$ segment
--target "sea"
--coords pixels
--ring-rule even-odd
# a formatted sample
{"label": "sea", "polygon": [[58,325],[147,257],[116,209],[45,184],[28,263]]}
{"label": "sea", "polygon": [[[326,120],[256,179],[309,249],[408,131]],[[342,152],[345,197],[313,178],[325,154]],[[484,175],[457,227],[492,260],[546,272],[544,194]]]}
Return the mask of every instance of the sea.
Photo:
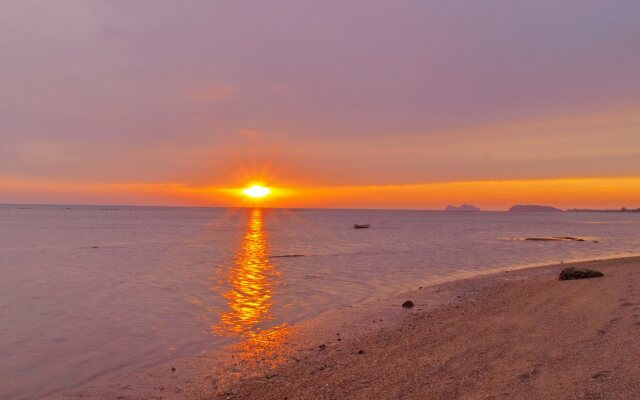
{"label": "sea", "polygon": [[[37,399],[120,374],[143,370],[174,359],[217,349],[274,328],[291,325],[346,306],[459,277],[544,264],[640,254],[640,213],[598,213],[584,212],[544,213],[402,211],[376,210],[138,207],[1,205],[0,210],[0,399]],[[585,240],[528,241],[523,238],[571,236]],[[353,224],[370,224],[370,229],[354,229]]]}

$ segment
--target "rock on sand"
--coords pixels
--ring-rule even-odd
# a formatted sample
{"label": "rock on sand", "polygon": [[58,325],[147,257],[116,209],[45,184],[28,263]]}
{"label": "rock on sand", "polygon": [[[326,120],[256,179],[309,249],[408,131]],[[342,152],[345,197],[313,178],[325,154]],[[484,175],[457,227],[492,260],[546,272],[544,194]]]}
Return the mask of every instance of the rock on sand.
{"label": "rock on sand", "polygon": [[562,270],[559,276],[559,280],[568,280],[583,279],[599,277],[603,277],[605,275],[599,271],[583,268],[579,268],[569,267]]}

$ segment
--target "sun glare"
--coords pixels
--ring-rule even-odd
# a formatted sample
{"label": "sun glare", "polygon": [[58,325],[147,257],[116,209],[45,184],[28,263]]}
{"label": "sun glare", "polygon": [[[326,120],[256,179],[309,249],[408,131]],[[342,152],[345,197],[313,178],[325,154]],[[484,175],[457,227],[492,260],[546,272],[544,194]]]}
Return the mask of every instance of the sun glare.
{"label": "sun glare", "polygon": [[242,191],[242,193],[249,197],[254,198],[262,198],[270,194],[271,192],[272,191],[268,188],[260,185],[254,185],[252,186],[247,188]]}

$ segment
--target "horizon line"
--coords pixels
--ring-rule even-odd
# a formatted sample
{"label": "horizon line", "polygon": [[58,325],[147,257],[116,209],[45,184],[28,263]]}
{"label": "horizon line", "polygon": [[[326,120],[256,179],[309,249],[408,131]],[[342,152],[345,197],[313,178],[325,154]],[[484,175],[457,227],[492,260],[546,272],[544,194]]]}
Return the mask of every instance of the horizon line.
{"label": "horizon line", "polygon": [[[205,209],[252,209],[257,208],[277,210],[314,210],[377,211],[419,211],[457,213],[500,212],[510,212],[509,209],[493,210],[458,210],[448,211],[444,209],[412,208],[386,208],[366,207],[362,208],[354,207],[275,207],[255,205],[251,206],[195,205],[162,205],[140,204],[136,205],[132,204],[96,204],[98,203],[86,204],[54,203],[0,203],[0,207],[4,208],[9,207],[18,207],[22,206],[39,207],[102,207],[125,208],[182,208]],[[622,206],[618,208],[581,208],[575,207],[564,209],[551,206],[563,212],[573,212],[578,211],[591,212],[620,212],[624,209],[631,211],[636,210],[640,210],[640,208]],[[533,206],[550,206],[547,204],[515,204],[511,207],[518,205]]]}

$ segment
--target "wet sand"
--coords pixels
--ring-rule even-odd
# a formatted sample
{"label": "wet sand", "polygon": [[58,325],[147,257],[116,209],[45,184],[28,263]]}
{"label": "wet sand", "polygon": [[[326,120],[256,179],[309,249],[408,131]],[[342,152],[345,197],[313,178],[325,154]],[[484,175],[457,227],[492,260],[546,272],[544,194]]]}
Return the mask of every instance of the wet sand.
{"label": "wet sand", "polygon": [[[178,361],[149,371],[104,382],[91,387],[54,397],[68,399],[466,399],[640,399],[640,257],[634,257],[531,268],[454,281],[424,288],[330,313],[298,326],[283,326],[246,340],[221,352]],[[572,265],[597,269],[606,275],[602,278],[558,282],[560,269]],[[415,307],[406,310],[400,306],[406,300],[414,301]]]}

